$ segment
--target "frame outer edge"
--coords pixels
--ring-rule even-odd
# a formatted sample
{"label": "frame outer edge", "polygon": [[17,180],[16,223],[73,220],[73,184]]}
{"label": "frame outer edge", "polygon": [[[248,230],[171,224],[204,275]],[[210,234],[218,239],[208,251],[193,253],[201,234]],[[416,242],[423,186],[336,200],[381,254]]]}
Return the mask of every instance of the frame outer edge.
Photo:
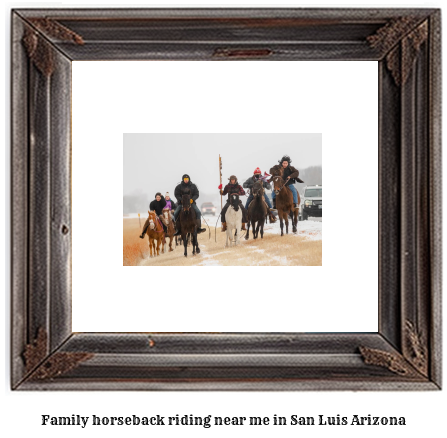
{"label": "frame outer edge", "polygon": [[21,356],[27,343],[27,292],[28,225],[28,175],[28,98],[28,61],[20,41],[24,27],[21,18],[13,12],[11,16],[11,116],[11,239],[11,377],[11,387],[15,387],[25,375],[25,367]]}
{"label": "frame outer edge", "polygon": [[430,17],[429,43],[430,69],[429,109],[430,113],[429,121],[430,161],[430,207],[431,287],[431,297],[432,305],[431,314],[433,319],[431,325],[430,348],[431,353],[430,362],[431,380],[440,387],[442,386],[442,265],[442,131],[442,112],[441,108],[442,100],[442,84],[441,73],[442,69],[441,32],[441,10],[437,10]]}
{"label": "frame outer edge", "polygon": [[[62,293],[52,277],[53,245],[64,254],[67,248],[64,243],[53,242],[59,219],[63,220],[71,214],[70,208],[66,211],[64,206],[58,206],[58,212],[53,211],[53,199],[55,203],[66,196],[66,191],[62,184],[60,194],[53,198],[56,179],[53,178],[54,160],[61,158],[65,164],[64,152],[54,150],[51,83],[40,81],[26,57],[21,43],[20,26],[12,26],[13,38],[12,56],[14,70],[19,63],[21,76],[12,80],[13,117],[25,117],[26,124],[12,128],[12,185],[13,205],[11,226],[14,238],[11,245],[13,257],[12,269],[13,307],[13,375],[10,381],[17,386],[24,374],[22,362],[21,369],[18,362],[26,344],[32,340],[35,329],[43,325],[49,329],[50,335],[59,328],[65,331],[51,338],[49,349],[53,350],[66,335],[69,323],[65,314],[67,307],[64,303],[53,313],[53,305]],[[430,55],[429,59],[430,79],[429,123],[430,173],[430,258],[431,292],[430,351],[431,381],[409,388],[411,381],[401,387],[399,383],[389,385],[385,382],[373,382],[374,388],[365,387],[356,389],[406,389],[439,389],[441,382],[441,286],[442,270],[441,259],[442,251],[440,237],[442,229],[441,191],[441,56],[440,11],[432,9],[430,19]],[[43,231],[43,236],[39,236],[43,250],[33,240],[28,230]],[[44,147],[44,151],[30,144],[30,139],[35,137],[34,126],[37,126],[37,139]],[[23,232],[23,221],[17,220],[23,213],[28,218],[29,213],[33,215],[26,223],[26,233]],[[45,102],[41,107],[43,114],[36,114],[34,101]],[[24,382],[19,389],[36,389],[31,382]],[[331,389],[355,389],[344,382],[337,382],[341,387]],[[102,382],[89,382],[88,389],[95,389]],[[292,389],[278,387],[278,382],[265,390]],[[13,21],[22,22],[19,14],[13,11]],[[42,211],[48,212],[45,224],[40,216]],[[296,389],[302,389],[309,383],[299,382]],[[38,162],[33,158],[29,165],[29,156],[38,154]],[[41,189],[44,195],[43,206],[39,202]],[[25,91],[16,84],[26,82]],[[213,382],[207,389],[214,389],[218,382]],[[252,388],[248,381],[245,390],[262,388]],[[40,172],[39,163],[43,163],[44,172]],[[29,102],[34,112],[28,112]],[[323,389],[310,385],[310,389]],[[157,389],[167,389],[169,384]],[[225,385],[222,389],[232,389]],[[49,155],[46,162],[44,154]],[[24,135],[23,125],[27,129]],[[24,156],[18,152],[27,152]],[[112,389],[108,386],[101,389]]]}
{"label": "frame outer edge", "polygon": [[[252,7],[236,8],[209,8],[205,7],[193,8],[182,7],[178,8],[165,8],[126,8],[119,11],[119,15],[127,19],[134,19],[143,17],[160,18],[170,18],[174,16],[182,18],[213,18],[217,17],[240,18],[269,18],[273,16],[279,18],[301,17],[308,18],[320,17],[326,19],[341,19],[354,20],[358,19],[385,20],[392,18],[397,18],[407,14],[424,18],[434,11],[434,8],[367,8],[369,9],[352,7],[344,8],[307,8],[299,7],[277,8],[273,7],[261,8]],[[17,8],[17,12],[26,18],[33,17],[44,17],[50,14],[55,18],[65,17],[75,18],[79,17],[102,18],[114,18],[117,10],[112,8],[92,9],[70,9],[66,8],[56,9],[41,8],[37,9]]]}

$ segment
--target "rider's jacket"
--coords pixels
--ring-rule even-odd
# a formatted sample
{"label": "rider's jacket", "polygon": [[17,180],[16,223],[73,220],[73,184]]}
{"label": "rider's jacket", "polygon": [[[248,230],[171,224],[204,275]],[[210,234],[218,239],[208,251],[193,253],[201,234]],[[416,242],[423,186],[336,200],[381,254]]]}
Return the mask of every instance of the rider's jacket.
{"label": "rider's jacket", "polygon": [[287,186],[291,184],[293,184],[297,182],[296,179],[298,178],[299,172],[298,170],[289,164],[284,170],[283,177],[284,181],[285,180],[290,176],[290,180],[285,184]]}
{"label": "rider's jacket", "polygon": [[240,196],[245,195],[245,192],[243,188],[238,184],[234,184],[228,183],[224,188],[222,195],[226,195],[226,194],[230,195],[234,193],[238,194]]}
{"label": "rider's jacket", "polygon": [[250,177],[243,183],[243,187],[246,188],[252,188],[255,182],[259,181],[263,181],[262,182],[264,189],[271,190],[271,186],[269,183],[258,178],[254,175]]}
{"label": "rider's jacket", "polygon": [[182,196],[185,192],[185,189],[189,189],[192,200],[193,199],[194,203],[199,197],[199,191],[196,185],[189,181],[186,185],[183,181],[175,187],[174,195],[180,205],[182,204]]}
{"label": "rider's jacket", "polygon": [[166,200],[166,207],[164,208],[169,208],[171,210],[175,210],[177,206],[175,202],[171,199],[170,198],[167,202]]}
{"label": "rider's jacket", "polygon": [[166,204],[165,198],[162,196],[160,201],[154,200],[150,203],[149,208],[151,211],[155,211],[158,216],[162,214],[162,211]]}

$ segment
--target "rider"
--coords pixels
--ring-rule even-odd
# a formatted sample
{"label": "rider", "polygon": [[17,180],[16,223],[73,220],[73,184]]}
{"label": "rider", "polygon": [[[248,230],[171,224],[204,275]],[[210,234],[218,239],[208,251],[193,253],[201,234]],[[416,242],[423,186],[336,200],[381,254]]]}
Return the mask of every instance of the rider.
{"label": "rider", "polygon": [[[287,186],[292,191],[293,197],[294,208],[298,208],[298,196],[296,188],[293,184],[297,182],[302,183],[304,182],[299,178],[298,179],[299,172],[296,168],[290,165],[292,161],[288,155],[284,155],[278,163],[283,166],[283,175],[282,177],[285,182],[285,186]],[[276,196],[274,190],[272,193],[272,198],[274,207],[276,208]]]}
{"label": "rider", "polygon": [[[158,217],[162,214],[163,209],[166,205],[166,201],[165,199],[160,192],[156,192],[155,199],[150,203],[149,208],[150,211],[155,211]],[[149,225],[149,219],[147,219],[144,225],[142,233],[139,237],[143,239],[146,233],[146,231]],[[166,228],[164,224],[162,223],[164,231],[166,232]]]}
{"label": "rider", "polygon": [[[261,178],[262,173],[259,167],[257,167],[254,172],[252,176],[247,179],[243,184],[243,187],[251,189],[256,182],[261,181],[264,189],[271,190],[270,184],[262,179]],[[271,223],[277,222],[272,212],[272,206],[268,197],[264,191],[264,199],[267,205],[267,208],[270,220],[270,224]],[[247,200],[245,207],[248,210],[249,205],[253,199],[253,195],[250,189],[250,194]]]}
{"label": "rider", "polygon": [[165,209],[168,208],[170,209],[168,210],[174,210],[177,208],[177,204],[172,200],[171,200],[169,192],[166,192],[165,196],[166,204]]}
{"label": "rider", "polygon": [[201,227],[201,213],[195,202],[199,197],[199,191],[196,185],[191,182],[188,174],[184,174],[182,177],[182,182],[175,187],[174,195],[178,202],[177,207],[174,213],[174,219],[176,223],[177,230],[174,236],[180,235],[179,221],[176,220],[182,208],[182,195],[186,193],[190,193],[191,197],[191,206],[196,213],[197,227],[197,232],[198,234],[207,230]]}
{"label": "rider", "polygon": [[[229,195],[226,203],[221,212],[222,232],[226,231],[226,224],[225,215],[230,204],[230,195],[235,194],[241,196],[245,195],[245,191],[238,183],[237,177],[235,175],[231,175],[229,179],[230,183],[225,186],[223,192],[221,183],[218,188],[221,195]],[[246,230],[245,225],[248,220],[248,214],[242,203],[242,200],[238,200],[240,205],[242,213],[242,226],[241,230]]]}

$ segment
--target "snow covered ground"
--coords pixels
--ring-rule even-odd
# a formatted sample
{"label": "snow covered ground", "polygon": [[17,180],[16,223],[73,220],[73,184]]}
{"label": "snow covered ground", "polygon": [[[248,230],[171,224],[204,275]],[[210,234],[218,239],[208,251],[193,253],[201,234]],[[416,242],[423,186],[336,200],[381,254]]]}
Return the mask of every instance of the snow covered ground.
{"label": "snow covered ground", "polygon": [[[322,218],[314,218],[312,217],[307,220],[298,222],[298,231],[295,235],[305,237],[312,240],[322,240]],[[206,215],[202,220],[202,226],[206,226],[207,223],[209,227],[220,227],[221,225],[220,217]],[[267,224],[263,227],[265,233],[277,234],[281,233],[279,220],[274,224]],[[124,219],[129,218],[138,218],[137,212],[124,216]],[[289,234],[293,236],[291,223],[289,220]],[[141,214],[140,218],[143,224],[146,217]],[[285,232],[285,226],[284,228],[284,234]]]}

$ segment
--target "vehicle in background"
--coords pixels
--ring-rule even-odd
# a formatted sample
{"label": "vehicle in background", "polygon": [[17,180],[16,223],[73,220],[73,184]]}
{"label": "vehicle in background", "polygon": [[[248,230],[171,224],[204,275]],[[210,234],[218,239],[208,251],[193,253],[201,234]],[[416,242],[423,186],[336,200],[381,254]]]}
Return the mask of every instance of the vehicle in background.
{"label": "vehicle in background", "polygon": [[322,217],[322,185],[314,185],[312,186],[307,186],[304,190],[304,194],[302,202],[300,206],[300,215],[303,220],[307,220],[309,216],[312,217]]}
{"label": "vehicle in background", "polygon": [[202,215],[207,215],[205,214],[214,215],[216,214],[216,208],[212,202],[206,202],[201,204],[201,211]]}

